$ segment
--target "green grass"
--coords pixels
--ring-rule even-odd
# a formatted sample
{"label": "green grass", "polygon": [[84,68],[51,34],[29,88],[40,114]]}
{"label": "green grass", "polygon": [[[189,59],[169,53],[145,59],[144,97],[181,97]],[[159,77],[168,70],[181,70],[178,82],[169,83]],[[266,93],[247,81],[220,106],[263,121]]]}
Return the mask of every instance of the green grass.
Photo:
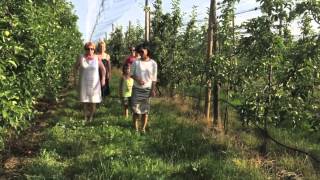
{"label": "green grass", "polygon": [[[62,108],[56,112],[58,121],[54,126],[46,131],[46,139],[41,146],[41,153],[32,159],[24,168],[24,172],[25,176],[31,179],[46,179],[48,178],[59,179],[136,179],[234,179],[240,177],[244,179],[258,179],[265,176],[259,169],[243,164],[238,163],[235,151],[222,144],[216,144],[203,137],[203,127],[192,122],[181,114],[174,104],[162,99],[154,99],[153,104],[152,112],[150,116],[150,126],[145,135],[135,132],[131,127],[131,120],[121,116],[120,104],[118,104],[117,99],[109,99],[105,105],[99,107],[95,121],[89,124],[83,124],[79,110],[70,110],[70,104],[75,104],[76,98],[69,98],[66,104],[66,108]],[[74,91],[71,91],[68,97],[75,97]]]}
{"label": "green grass", "polygon": [[[320,176],[319,171],[319,164],[317,164],[309,157],[304,154],[285,148],[269,140],[267,147],[268,154],[267,155],[267,159],[263,158],[265,163],[261,164],[261,168],[265,168],[265,171],[269,172],[269,174],[273,174],[278,175],[279,172],[292,172],[306,179],[318,180]],[[320,151],[320,146],[317,142],[319,135],[311,134],[309,135],[312,136],[308,138],[305,133],[294,130],[270,128],[269,132],[271,136],[280,142],[288,146],[308,152],[312,152],[312,154],[319,159]],[[241,145],[237,147],[239,147],[242,153],[247,154],[246,152],[252,153],[253,152],[258,152],[260,147],[262,143],[261,136],[260,132],[256,129],[252,128],[248,128],[244,129],[239,127],[232,131],[237,131],[238,136],[241,141]]]}
{"label": "green grass", "polygon": [[[153,98],[152,103],[152,109],[146,134],[136,133],[131,126],[131,118],[123,118],[122,111],[119,101],[116,97],[118,76],[114,74],[112,82],[112,98],[106,98],[105,102],[99,106],[94,122],[87,124],[83,123],[83,119],[75,91],[70,91],[64,99],[63,104],[48,121],[53,125],[44,131],[45,138],[41,145],[40,153],[31,158],[22,168],[24,176],[28,179],[224,179],[255,179],[275,179],[275,173],[270,173],[263,165],[256,163],[254,157],[250,154],[260,143],[255,134],[242,131],[237,132],[242,140],[243,146],[238,145],[237,140],[227,137],[223,140],[214,137],[209,133],[205,133],[203,124],[191,119],[183,103],[178,103],[166,98]],[[297,168],[288,166],[296,163],[297,158],[282,157],[279,161],[279,166],[287,166],[289,170]],[[306,174],[313,178],[317,176],[311,175],[310,167],[304,166]]]}

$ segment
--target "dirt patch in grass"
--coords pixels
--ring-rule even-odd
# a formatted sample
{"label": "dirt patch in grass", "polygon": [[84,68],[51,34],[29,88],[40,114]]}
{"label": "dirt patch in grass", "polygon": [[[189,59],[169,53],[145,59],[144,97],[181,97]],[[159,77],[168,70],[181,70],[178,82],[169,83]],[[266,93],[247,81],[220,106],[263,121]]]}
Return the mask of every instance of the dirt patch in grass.
{"label": "dirt patch in grass", "polygon": [[[51,100],[45,99],[41,99],[35,106],[35,110],[37,110],[40,115],[36,116],[30,127],[26,129],[22,132],[17,135],[13,130],[8,136],[8,138],[6,142],[4,151],[0,152],[0,160],[1,164],[0,169],[0,180],[5,179],[21,179],[25,178],[22,173],[21,169],[30,159],[38,154],[40,149],[40,145],[44,138],[44,130],[49,127],[53,125],[52,123],[47,121],[52,117],[54,111],[64,102],[57,103]],[[66,96],[66,93],[62,93],[62,95]]]}

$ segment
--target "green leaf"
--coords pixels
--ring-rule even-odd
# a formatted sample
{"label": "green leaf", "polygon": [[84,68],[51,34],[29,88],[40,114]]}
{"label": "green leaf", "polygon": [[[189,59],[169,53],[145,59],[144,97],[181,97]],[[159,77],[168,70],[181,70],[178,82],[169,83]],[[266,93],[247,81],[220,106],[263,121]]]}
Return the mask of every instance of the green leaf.
{"label": "green leaf", "polygon": [[8,60],[8,62],[14,66],[16,68],[17,68],[17,64],[12,60]]}
{"label": "green leaf", "polygon": [[0,80],[5,80],[6,78],[6,76],[2,75],[0,75]]}

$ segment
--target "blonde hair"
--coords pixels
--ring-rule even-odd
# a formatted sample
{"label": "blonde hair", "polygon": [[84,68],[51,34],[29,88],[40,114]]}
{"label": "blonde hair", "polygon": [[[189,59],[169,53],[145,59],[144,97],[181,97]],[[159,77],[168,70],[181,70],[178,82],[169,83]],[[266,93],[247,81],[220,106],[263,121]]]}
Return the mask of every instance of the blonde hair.
{"label": "blonde hair", "polygon": [[101,39],[98,43],[97,48],[97,52],[102,53],[101,50],[102,52],[102,46],[105,46],[106,48],[106,43],[102,40]]}
{"label": "blonde hair", "polygon": [[86,44],[85,42],[84,48],[85,50],[89,48],[91,45],[95,50],[95,44],[92,42],[87,42]]}

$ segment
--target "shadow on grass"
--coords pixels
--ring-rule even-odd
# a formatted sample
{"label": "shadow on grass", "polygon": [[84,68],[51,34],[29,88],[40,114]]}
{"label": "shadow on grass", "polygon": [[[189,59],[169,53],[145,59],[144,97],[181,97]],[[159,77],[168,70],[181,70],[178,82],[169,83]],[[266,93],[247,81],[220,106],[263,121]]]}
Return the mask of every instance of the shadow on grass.
{"label": "shadow on grass", "polygon": [[223,153],[220,153],[227,150],[227,147],[223,145],[213,144],[206,139],[203,135],[202,137],[203,129],[198,123],[197,125],[190,123],[188,119],[175,119],[179,116],[174,115],[179,113],[173,105],[169,105],[164,103],[159,103],[153,113],[153,115],[157,114],[157,119],[153,119],[150,136],[152,136],[151,140],[148,147],[149,153],[160,157],[172,162],[181,161],[188,161],[198,159],[213,153],[219,153],[223,158]]}

